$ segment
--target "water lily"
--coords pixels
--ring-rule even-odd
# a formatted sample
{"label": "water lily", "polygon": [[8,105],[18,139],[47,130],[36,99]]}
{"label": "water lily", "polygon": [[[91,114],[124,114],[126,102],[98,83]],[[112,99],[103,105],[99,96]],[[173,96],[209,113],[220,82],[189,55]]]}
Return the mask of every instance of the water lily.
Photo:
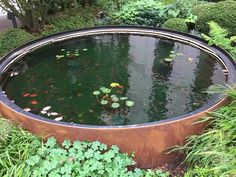
{"label": "water lily", "polygon": [[110,86],[113,87],[117,87],[121,84],[117,83],[111,83]]}

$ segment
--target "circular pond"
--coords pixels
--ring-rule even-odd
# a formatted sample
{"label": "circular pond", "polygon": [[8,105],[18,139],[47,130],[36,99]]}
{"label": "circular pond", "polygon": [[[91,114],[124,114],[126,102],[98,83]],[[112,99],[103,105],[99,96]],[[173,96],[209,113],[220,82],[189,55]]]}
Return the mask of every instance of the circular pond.
{"label": "circular pond", "polygon": [[[172,117],[183,115],[199,108],[208,103],[211,98],[204,92],[211,84],[221,84],[226,82],[226,77],[223,71],[224,69],[216,59],[208,53],[202,50],[180,42],[165,39],[153,36],[128,34],[100,34],[81,37],[47,45],[24,56],[9,67],[5,74],[6,80],[3,85],[4,90],[9,99],[14,100],[15,104],[27,111],[52,119],[82,124],[101,125],[117,125],[136,124],[156,121]],[[126,102],[131,99],[134,104],[131,108],[121,103]],[[110,83],[118,83],[121,85],[114,86],[111,91]],[[103,87],[110,89],[110,93],[104,93]],[[113,108],[111,105],[116,102],[121,106]],[[97,90],[99,91],[97,96],[92,93]]]}
{"label": "circular pond", "polygon": [[[186,34],[165,30],[159,30],[155,28],[135,27],[100,27],[96,28],[79,30],[57,34],[29,43],[13,51],[3,58],[0,66],[1,76],[1,113],[6,117],[22,123],[26,128],[35,133],[55,136],[60,140],[65,138],[85,140],[99,140],[108,144],[118,144],[122,150],[127,152],[136,151],[138,165],[145,167],[152,167],[171,160],[167,156],[162,154],[167,147],[183,142],[185,136],[199,132],[204,124],[192,125],[194,121],[205,115],[205,111],[211,111],[226,101],[215,95],[209,95],[204,91],[212,84],[235,83],[235,70],[234,63],[228,54],[218,48],[210,47],[200,39]],[[142,154],[143,150],[148,152]]]}

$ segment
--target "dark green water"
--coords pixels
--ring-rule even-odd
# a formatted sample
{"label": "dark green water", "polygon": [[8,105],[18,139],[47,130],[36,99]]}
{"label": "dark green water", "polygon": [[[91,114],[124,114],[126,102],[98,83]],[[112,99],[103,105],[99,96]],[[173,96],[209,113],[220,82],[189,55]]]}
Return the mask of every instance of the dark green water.
{"label": "dark green water", "polygon": [[[221,66],[208,54],[196,48],[178,42],[146,36],[115,34],[106,35],[83,37],[54,44],[37,50],[26,56],[11,67],[8,72],[9,77],[4,85],[4,89],[8,97],[16,103],[21,108],[30,108],[30,112],[52,119],[63,116],[61,121],[97,125],[116,125],[135,124],[155,121],[175,116],[179,116],[195,110],[208,102],[209,96],[202,92],[212,84],[223,83],[225,79]],[[112,82],[118,82],[124,86],[124,95],[136,103],[131,108],[126,118],[122,118],[117,114],[113,114],[106,111],[97,101],[92,91],[99,89],[102,86],[108,87]],[[60,50],[63,49],[74,51],[77,49],[79,56],[75,57],[68,57],[57,59],[56,55],[64,53]],[[50,111],[59,114],[47,116],[41,113],[42,109],[51,105]],[[172,54],[170,52],[183,54],[174,57],[173,62],[167,63],[163,60]],[[10,77],[15,71],[18,75]]]}

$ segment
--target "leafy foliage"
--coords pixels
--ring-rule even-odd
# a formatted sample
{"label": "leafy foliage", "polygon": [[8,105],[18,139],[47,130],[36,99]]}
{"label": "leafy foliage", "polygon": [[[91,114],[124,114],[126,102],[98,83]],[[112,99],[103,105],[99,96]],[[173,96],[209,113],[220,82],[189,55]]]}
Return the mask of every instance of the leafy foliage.
{"label": "leafy foliage", "polygon": [[54,138],[49,138],[47,142],[43,146],[38,149],[37,153],[33,154],[27,161],[26,159],[26,165],[24,171],[24,176],[44,176],[55,177],[59,176],[70,177],[77,176],[84,177],[95,176],[100,177],[107,176],[137,177],[141,177],[145,176],[149,177],[160,176],[166,177],[169,175],[159,170],[154,171],[150,170],[147,171],[136,168],[132,171],[128,169],[135,164],[134,160],[127,154],[123,154],[119,152],[119,148],[116,146],[112,146],[108,149],[106,145],[99,142],[98,141],[90,143],[91,142],[82,142],[76,141],[72,143],[66,139],[62,144],[63,148],[59,146]]}
{"label": "leafy foliage", "polygon": [[95,19],[96,8],[94,7],[87,7],[85,8],[79,8],[69,9],[62,14],[57,14],[54,16],[50,16],[50,18],[48,18],[48,24],[47,24],[42,32],[43,37],[44,36],[55,33],[64,31],[76,29],[84,27],[91,27],[95,25]]}
{"label": "leafy foliage", "polygon": [[209,45],[215,45],[221,47],[226,50],[233,55],[233,56],[236,60],[236,48],[234,47],[233,46],[233,42],[235,42],[236,40],[236,36],[231,36],[233,37],[228,38],[229,33],[228,30],[221,27],[216,23],[214,22],[210,22],[208,23],[210,27],[209,36],[204,34],[202,34],[202,37],[206,40],[208,41]]}
{"label": "leafy foliage", "polygon": [[128,98],[123,95],[124,93],[124,87],[118,83],[111,83],[110,86],[110,88],[102,87],[100,89],[93,92],[93,95],[95,95],[98,102],[104,107],[107,112],[112,113],[114,114],[118,112],[118,113],[123,115],[125,117],[126,113],[127,115],[129,111],[129,108],[133,106],[135,102],[128,100]]}
{"label": "leafy foliage", "polygon": [[221,26],[229,30],[230,35],[236,35],[236,25],[235,21],[236,17],[236,1],[232,0],[221,1],[223,2],[213,3],[206,3],[200,4],[194,7],[192,13],[198,17],[197,21],[196,22],[196,29],[200,31],[201,32],[206,33],[209,31],[209,27],[207,24],[208,22],[213,21],[220,25]]}
{"label": "leafy foliage", "polygon": [[51,0],[39,0],[41,1],[35,0],[30,0],[32,1],[24,0],[16,0],[18,1],[12,0],[0,0],[0,7],[1,7],[7,11],[9,11],[13,12],[16,17],[20,20],[29,31],[34,32],[38,32],[42,30],[47,18],[48,11],[50,7],[51,3]]}
{"label": "leafy foliage", "polygon": [[163,24],[162,28],[163,27],[169,29],[175,30],[181,32],[187,32],[188,30],[187,24],[186,24],[184,19],[178,18],[172,18],[168,20]]}
{"label": "leafy foliage", "polygon": [[186,146],[177,148],[187,154],[186,158],[186,162],[193,166],[196,165],[200,168],[194,168],[188,173],[195,173],[199,171],[204,171],[207,175],[204,176],[234,176],[236,173],[236,110],[236,90],[231,89],[227,86],[224,93],[228,95],[232,100],[231,104],[221,108],[217,112],[210,113],[209,117],[205,118],[205,122],[210,120],[210,126],[205,131],[202,135],[195,135],[188,138]]}
{"label": "leafy foliage", "polygon": [[121,7],[120,11],[113,14],[113,19],[114,19],[118,20],[116,22],[120,24],[137,25],[155,26],[159,26],[168,19],[171,18],[177,17],[179,13],[179,12],[178,8],[176,11],[175,6],[167,6],[161,2],[154,0],[141,0],[139,1],[131,2],[127,3]]}
{"label": "leafy foliage", "polygon": [[29,133],[23,130],[22,128],[13,126],[10,122],[6,120],[1,118],[0,121],[0,176],[3,177],[18,176],[22,176],[23,172],[24,164],[21,163],[25,161],[25,160],[29,158],[31,154],[35,153],[36,149],[36,148],[40,146],[40,142],[36,137]]}
{"label": "leafy foliage", "polygon": [[29,33],[23,30],[19,29],[13,29],[9,30],[0,34],[0,56],[2,56],[11,50],[15,48],[20,46],[21,45],[34,39],[35,37]]}

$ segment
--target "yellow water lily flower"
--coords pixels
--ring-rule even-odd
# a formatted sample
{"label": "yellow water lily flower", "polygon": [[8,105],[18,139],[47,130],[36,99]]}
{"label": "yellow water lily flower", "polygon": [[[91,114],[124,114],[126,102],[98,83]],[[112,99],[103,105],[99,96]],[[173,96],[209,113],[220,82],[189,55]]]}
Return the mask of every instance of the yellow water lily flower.
{"label": "yellow water lily flower", "polygon": [[119,83],[111,83],[110,86],[112,87],[116,87],[120,85]]}

